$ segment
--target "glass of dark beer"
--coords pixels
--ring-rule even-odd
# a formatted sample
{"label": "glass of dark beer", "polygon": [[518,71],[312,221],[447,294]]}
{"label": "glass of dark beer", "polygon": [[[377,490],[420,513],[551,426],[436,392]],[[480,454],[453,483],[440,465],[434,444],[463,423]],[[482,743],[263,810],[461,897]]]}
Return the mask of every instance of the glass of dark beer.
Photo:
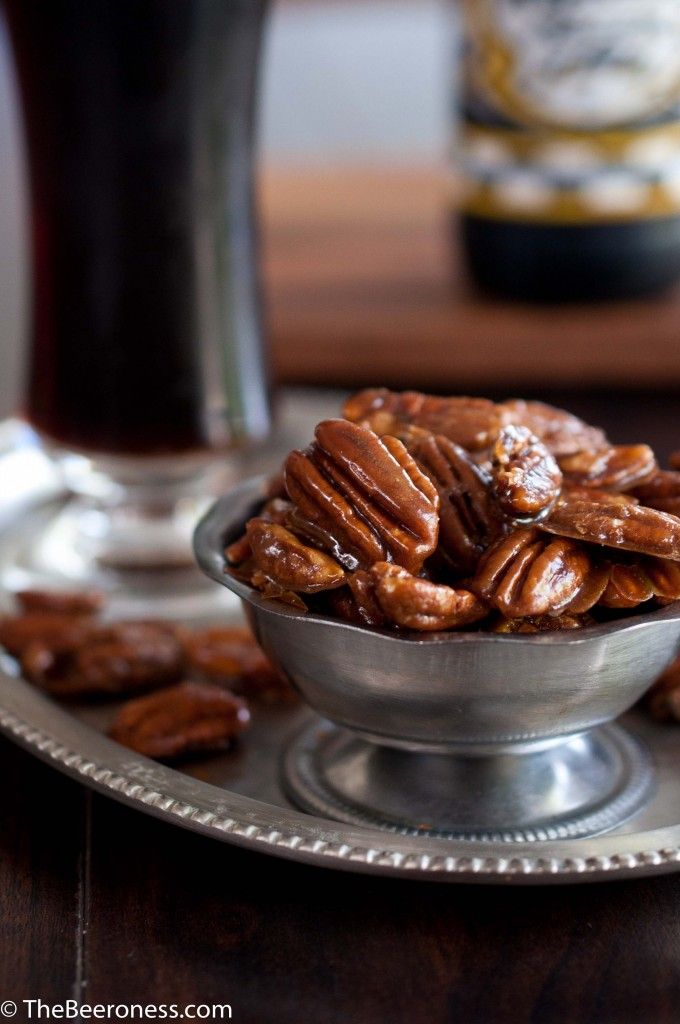
{"label": "glass of dark beer", "polygon": [[215,468],[228,462],[225,453],[268,433],[269,411],[254,248],[252,171],[254,102],[265,0],[51,0],[47,3],[7,0],[6,7],[22,102],[30,186],[32,274],[31,333],[24,415],[61,462],[72,497],[47,524],[25,560],[25,583],[96,583],[136,598],[162,581],[165,588],[191,565],[190,533]]}

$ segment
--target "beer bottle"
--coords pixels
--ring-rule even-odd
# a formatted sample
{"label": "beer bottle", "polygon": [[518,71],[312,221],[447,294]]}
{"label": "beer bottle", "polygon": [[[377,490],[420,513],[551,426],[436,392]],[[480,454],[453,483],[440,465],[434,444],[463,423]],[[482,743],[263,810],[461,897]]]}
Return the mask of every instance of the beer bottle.
{"label": "beer bottle", "polygon": [[456,146],[459,215],[463,247],[471,274],[480,286],[502,296],[531,301],[560,301],[640,296],[661,290],[680,277],[680,4],[661,0],[460,0],[463,51],[459,135]]}

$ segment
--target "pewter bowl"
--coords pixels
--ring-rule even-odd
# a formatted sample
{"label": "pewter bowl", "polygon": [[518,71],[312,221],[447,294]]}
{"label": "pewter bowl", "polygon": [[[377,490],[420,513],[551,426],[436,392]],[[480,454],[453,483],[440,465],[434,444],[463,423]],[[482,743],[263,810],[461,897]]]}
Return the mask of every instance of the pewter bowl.
{"label": "pewter bowl", "polygon": [[319,720],[292,741],[283,768],[288,794],[304,808],[346,821],[455,837],[526,840],[592,835],[615,827],[646,803],[653,781],[651,761],[634,736],[610,723],[639,698],[675,655],[680,637],[680,604],[573,632],[503,635],[482,632],[411,634],[359,627],[331,617],[303,612],[271,600],[225,571],[224,546],[237,536],[264,496],[264,480],[254,479],[243,483],[214,505],[196,529],[194,550],[201,569],[241,598],[257,638],[273,662],[282,669],[308,704],[334,725]]}

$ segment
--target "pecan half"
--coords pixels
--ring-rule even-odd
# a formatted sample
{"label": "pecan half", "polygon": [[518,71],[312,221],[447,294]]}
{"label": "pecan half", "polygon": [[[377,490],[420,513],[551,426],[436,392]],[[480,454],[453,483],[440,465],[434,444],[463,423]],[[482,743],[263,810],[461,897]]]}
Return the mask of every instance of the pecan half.
{"label": "pecan half", "polygon": [[325,553],[303,543],[287,528],[260,518],[253,518],[246,525],[246,532],[255,566],[262,574],[282,588],[293,592],[312,593],[342,585],[345,578],[345,572],[336,561]]}
{"label": "pecan half", "polygon": [[296,532],[327,550],[347,569],[368,568],[376,560],[389,559],[413,571],[418,571],[424,560],[435,550],[438,533],[438,494],[430,481],[420,470],[401,442],[393,437],[379,438],[370,430],[342,420],[320,422],[315,431],[316,442],[304,452],[294,451],[287,458],[285,468],[286,486],[295,507],[288,524]]}
{"label": "pecan half", "polygon": [[557,541],[548,540],[536,530],[528,528],[517,531],[496,541],[482,559],[474,577],[469,583],[470,589],[492,604],[508,618],[554,614],[565,609],[579,592],[591,568],[591,561],[585,549],[571,541],[561,539]]}
{"label": "pecan half", "polygon": [[499,408],[505,425],[509,423],[527,427],[534,435],[538,437],[555,456],[564,456],[584,450],[595,450],[607,446],[607,439],[603,431],[586,423],[576,416],[566,411],[542,402],[511,399],[500,404]]}
{"label": "pecan half", "polygon": [[628,504],[639,505],[639,499],[630,494],[619,493],[614,491],[608,491],[593,487],[575,486],[564,480],[561,493],[560,500],[569,501],[586,501],[609,505],[620,504],[624,505]]}
{"label": "pecan half", "polygon": [[363,423],[379,434],[397,434],[410,425],[443,435],[466,449],[474,451],[487,448],[504,421],[495,404],[488,399],[467,397],[437,397],[409,391],[401,393],[382,389],[369,389],[350,396],[343,408],[343,414],[348,420]]}
{"label": "pecan half", "polygon": [[559,464],[566,481],[577,486],[590,486],[597,488],[625,491],[640,484],[651,477],[657,471],[657,464],[653,451],[647,444],[624,446],[612,446],[596,451],[584,451],[560,457]]}
{"label": "pecan half", "polygon": [[635,495],[646,506],[671,514],[680,516],[680,472],[675,470],[659,470],[648,480],[634,490]]}
{"label": "pecan half", "polygon": [[15,598],[21,610],[25,613],[53,613],[61,615],[76,615],[81,616],[94,615],[100,611],[104,603],[104,594],[99,591],[58,591],[24,590],[16,593]]}
{"label": "pecan half", "polygon": [[628,564],[622,563],[614,563],[610,565],[609,579],[606,587],[599,601],[602,606],[612,608],[632,608],[651,599],[654,595],[654,588],[649,577],[640,564],[632,562]]}
{"label": "pecan half", "polygon": [[562,474],[554,458],[545,446],[527,427],[510,425],[501,430],[492,447],[492,474],[491,485],[492,491],[503,513],[512,518],[527,520],[535,519],[552,506],[560,493]]}
{"label": "pecan half", "polygon": [[370,626],[380,626],[385,623],[386,617],[377,599],[375,591],[375,579],[371,572],[359,570],[349,576],[348,582],[355,604],[358,617],[363,624]]}
{"label": "pecan half", "polygon": [[6,617],[0,620],[0,643],[13,657],[20,657],[30,644],[38,643],[61,650],[68,650],[83,642],[93,626],[92,619],[88,616],[78,616],[71,614],[43,612],[31,612],[20,615]]}
{"label": "pecan half", "polygon": [[680,599],[680,563],[666,559],[649,557],[643,560],[642,566],[647,577],[650,581],[655,596],[661,599],[671,601]]}
{"label": "pecan half", "polygon": [[217,751],[229,747],[233,739],[247,727],[251,716],[244,701],[223,688],[205,683],[185,682],[152,694],[129,701],[119,711],[109,729],[109,736],[117,742],[145,756],[160,759],[170,759],[195,751]]}
{"label": "pecan half", "polygon": [[169,623],[145,621],[129,621],[93,628],[74,645],[64,648],[63,642],[36,640],[23,651],[22,666],[28,678],[42,688],[56,696],[113,695],[160,687],[176,681],[183,671],[184,657],[177,630]]}
{"label": "pecan half", "polygon": [[466,574],[474,572],[483,551],[500,530],[501,526],[489,489],[489,479],[472,460],[463,448],[441,435],[423,433],[410,439],[409,450],[437,488],[440,500],[439,552],[454,571]]}
{"label": "pecan half", "polygon": [[615,503],[608,505],[596,502],[566,498],[557,503],[547,519],[540,523],[540,529],[559,536],[574,538],[591,543],[680,561],[680,519],[645,506]]}
{"label": "pecan half", "polygon": [[488,611],[487,605],[468,590],[456,589],[413,576],[401,567],[384,562],[373,565],[371,572],[375,585],[375,593],[377,601],[385,615],[392,623],[402,628],[423,631],[444,630],[463,627],[484,618]]}
{"label": "pecan half", "polygon": [[542,403],[513,399],[497,404],[486,399],[461,396],[445,397],[428,396],[417,392],[393,392],[386,389],[368,389],[351,396],[344,405],[343,414],[347,419],[367,425],[378,434],[394,434],[411,425],[441,434],[470,451],[479,451],[489,447],[494,437],[503,426],[510,424],[525,426],[545,444],[554,455],[566,455],[586,449],[591,450],[606,446],[607,442],[603,432],[564,410]]}
{"label": "pecan half", "polygon": [[289,696],[292,692],[288,682],[269,660],[248,629],[240,627],[215,626],[195,630],[183,637],[183,647],[188,667],[213,682],[227,683],[231,689],[248,697]]}
{"label": "pecan half", "polygon": [[609,562],[592,563],[591,568],[574,596],[565,607],[564,611],[570,615],[579,616],[589,611],[599,602],[609,583],[611,566]]}

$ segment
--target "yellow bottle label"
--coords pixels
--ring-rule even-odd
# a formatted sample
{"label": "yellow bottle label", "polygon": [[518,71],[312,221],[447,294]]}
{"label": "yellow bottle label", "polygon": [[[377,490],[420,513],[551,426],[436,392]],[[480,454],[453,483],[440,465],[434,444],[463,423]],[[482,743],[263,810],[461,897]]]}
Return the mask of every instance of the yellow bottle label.
{"label": "yellow bottle label", "polygon": [[465,45],[462,120],[456,145],[461,205],[466,211],[496,218],[549,223],[591,223],[636,220],[680,214],[680,0],[462,0]]}

